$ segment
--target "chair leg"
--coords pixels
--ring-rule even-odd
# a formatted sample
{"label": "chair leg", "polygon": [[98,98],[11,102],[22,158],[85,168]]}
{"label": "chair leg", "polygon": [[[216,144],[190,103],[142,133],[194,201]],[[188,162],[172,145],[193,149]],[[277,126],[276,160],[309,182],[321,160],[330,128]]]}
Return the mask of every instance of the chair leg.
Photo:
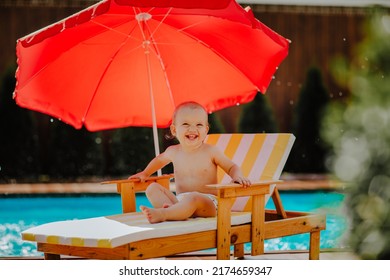
{"label": "chair leg", "polygon": [[46,253],[44,253],[44,259],[47,260],[60,260],[60,255],[56,254]]}
{"label": "chair leg", "polygon": [[218,202],[217,219],[217,260],[228,260],[230,259],[231,223],[231,208],[234,202],[234,200],[230,198],[219,198]]}
{"label": "chair leg", "polygon": [[234,247],[234,257],[237,259],[243,259],[244,257],[245,252],[244,251],[244,244],[242,243],[238,244],[235,244]]}
{"label": "chair leg", "polygon": [[320,231],[314,231],[310,233],[310,242],[309,255],[309,259],[312,260],[319,260],[320,248]]}

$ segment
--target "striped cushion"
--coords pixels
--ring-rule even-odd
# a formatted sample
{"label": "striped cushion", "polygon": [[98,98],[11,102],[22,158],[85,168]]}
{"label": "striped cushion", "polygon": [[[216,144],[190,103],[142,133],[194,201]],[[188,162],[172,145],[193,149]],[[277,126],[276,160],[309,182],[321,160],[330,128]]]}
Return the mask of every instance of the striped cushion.
{"label": "striped cushion", "polygon": [[[210,134],[206,139],[206,143],[217,146],[242,169],[243,175],[247,177],[253,182],[263,180],[277,180],[280,176],[293,144],[295,136],[291,134],[278,134]],[[249,197],[243,197],[237,199],[232,209],[234,211],[249,211],[251,206]],[[231,178],[219,168],[218,177],[219,182],[224,183],[230,182]],[[275,186],[272,186],[270,193],[271,195]],[[270,196],[266,195],[266,203]]]}

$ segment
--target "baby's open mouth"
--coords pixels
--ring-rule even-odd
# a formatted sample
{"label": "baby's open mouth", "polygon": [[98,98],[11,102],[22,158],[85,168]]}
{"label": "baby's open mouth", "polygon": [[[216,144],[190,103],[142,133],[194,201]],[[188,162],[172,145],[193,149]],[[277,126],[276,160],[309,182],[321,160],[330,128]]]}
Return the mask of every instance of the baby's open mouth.
{"label": "baby's open mouth", "polygon": [[192,135],[186,135],[186,138],[190,140],[193,140],[197,138],[198,136],[199,135],[195,135],[191,134]]}

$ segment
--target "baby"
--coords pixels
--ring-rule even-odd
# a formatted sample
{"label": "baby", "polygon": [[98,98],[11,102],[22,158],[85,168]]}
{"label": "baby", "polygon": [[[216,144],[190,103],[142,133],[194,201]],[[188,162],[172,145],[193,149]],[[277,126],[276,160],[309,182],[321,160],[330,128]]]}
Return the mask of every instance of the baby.
{"label": "baby", "polygon": [[156,223],[168,220],[184,220],[190,217],[212,217],[216,215],[217,205],[216,191],[206,187],[207,184],[217,184],[217,167],[219,166],[231,177],[233,182],[241,184],[245,187],[250,186],[250,181],[243,176],[238,166],[224,155],[217,147],[203,143],[209,130],[208,115],[206,111],[200,104],[193,102],[187,102],[178,106],[174,112],[172,125],[170,127],[171,134],[179,140],[179,144],[168,147],[165,151],[153,159],[142,172],[130,176],[130,178],[138,178],[142,181],[169,163],[173,162],[176,190],[176,196],[171,192],[157,183],[150,184],[146,191],[146,195],[154,208],[142,206],[140,208],[147,218],[150,223]]}

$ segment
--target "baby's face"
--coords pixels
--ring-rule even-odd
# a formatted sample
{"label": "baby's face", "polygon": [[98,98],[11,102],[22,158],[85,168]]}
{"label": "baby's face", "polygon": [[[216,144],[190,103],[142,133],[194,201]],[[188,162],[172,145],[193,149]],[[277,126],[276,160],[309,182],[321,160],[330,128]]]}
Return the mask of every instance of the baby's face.
{"label": "baby's face", "polygon": [[190,147],[196,147],[202,144],[209,130],[207,113],[203,110],[199,108],[182,108],[176,115],[174,123],[171,127],[171,132],[178,140],[181,144]]}

